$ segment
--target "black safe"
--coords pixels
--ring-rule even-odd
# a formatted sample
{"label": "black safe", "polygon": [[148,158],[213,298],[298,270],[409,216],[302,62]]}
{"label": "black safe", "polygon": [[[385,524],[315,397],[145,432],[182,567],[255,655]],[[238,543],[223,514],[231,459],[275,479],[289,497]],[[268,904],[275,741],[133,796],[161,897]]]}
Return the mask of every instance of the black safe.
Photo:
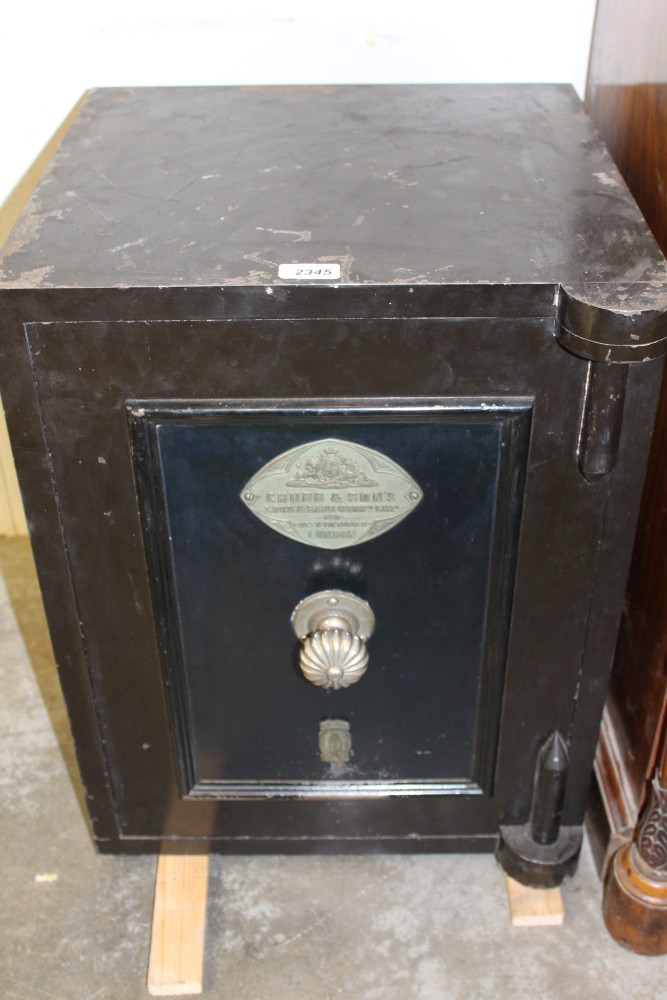
{"label": "black safe", "polygon": [[52,635],[97,843],[102,851],[496,851],[506,870],[528,884],[554,885],[576,865],[587,790],[623,595],[667,339],[667,270],[628,192],[569,86],[481,86],[101,89],[89,93],[3,252],[0,291],[3,396]]}

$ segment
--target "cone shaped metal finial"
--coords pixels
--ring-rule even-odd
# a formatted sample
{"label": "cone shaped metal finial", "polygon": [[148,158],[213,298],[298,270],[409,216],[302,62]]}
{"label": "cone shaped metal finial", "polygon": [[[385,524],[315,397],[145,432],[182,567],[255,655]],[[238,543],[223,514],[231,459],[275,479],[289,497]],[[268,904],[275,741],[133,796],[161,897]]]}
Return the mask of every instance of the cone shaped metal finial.
{"label": "cone shaped metal finial", "polygon": [[555,843],[559,834],[568,768],[568,757],[566,745],[559,733],[555,731],[544,744],[538,756],[535,779],[531,816],[531,834],[536,843],[544,845]]}

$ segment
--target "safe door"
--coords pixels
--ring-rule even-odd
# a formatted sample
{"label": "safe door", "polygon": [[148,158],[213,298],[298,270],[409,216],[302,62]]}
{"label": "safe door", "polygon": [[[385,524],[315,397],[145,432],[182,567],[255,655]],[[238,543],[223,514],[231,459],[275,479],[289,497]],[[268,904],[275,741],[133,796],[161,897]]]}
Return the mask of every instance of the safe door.
{"label": "safe door", "polygon": [[531,411],[529,399],[412,402],[385,399],[342,407],[269,401],[194,408],[128,406],[145,536],[155,582],[155,607],[161,625],[165,673],[182,795],[201,799],[336,798],[442,795],[490,796],[492,789]]}
{"label": "safe door", "polygon": [[644,366],[630,366],[616,470],[610,475],[584,477],[578,459],[590,366],[557,345],[551,317],[314,319],[297,318],[67,321],[26,323],[42,444],[60,534],[48,523],[49,558],[41,566],[58,566],[58,587],[45,577],[51,625],[68,691],[99,849],[133,851],[179,848],[243,852],[494,850],[501,827],[522,827],[530,816],[537,762],[545,742],[559,732],[570,755],[562,824],[581,825],[595,737],[590,720],[600,709],[630,546],[617,546],[629,494],[637,495],[633,460],[645,407]]}

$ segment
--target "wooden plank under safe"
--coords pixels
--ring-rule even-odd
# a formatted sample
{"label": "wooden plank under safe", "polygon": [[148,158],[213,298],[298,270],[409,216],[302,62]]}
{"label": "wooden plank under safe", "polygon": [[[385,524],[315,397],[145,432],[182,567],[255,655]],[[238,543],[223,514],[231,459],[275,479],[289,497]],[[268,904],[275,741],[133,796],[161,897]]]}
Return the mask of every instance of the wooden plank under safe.
{"label": "wooden plank under safe", "polygon": [[208,855],[171,855],[163,854],[158,858],[147,987],[151,996],[174,996],[200,994],[202,989],[208,873]]}
{"label": "wooden plank under safe", "polygon": [[531,888],[525,886],[506,875],[505,881],[512,924],[517,927],[562,925],[564,921],[564,911],[561,891],[558,887],[547,889]]}

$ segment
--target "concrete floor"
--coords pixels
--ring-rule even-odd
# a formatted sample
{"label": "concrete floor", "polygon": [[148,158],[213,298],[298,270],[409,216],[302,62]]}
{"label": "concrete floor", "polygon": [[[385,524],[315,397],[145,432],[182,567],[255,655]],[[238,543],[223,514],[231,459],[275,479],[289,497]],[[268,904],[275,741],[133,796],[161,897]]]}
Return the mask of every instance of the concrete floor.
{"label": "concrete floor", "polygon": [[[502,877],[490,856],[382,856],[359,858],[212,858],[204,994],[217,1000],[534,1000],[654,1000],[667,995],[667,958],[644,958],[625,952],[607,936],[600,915],[600,886],[587,849],[577,875],[563,887],[566,921],[562,928],[515,929],[510,926]],[[7,587],[0,581],[0,829],[3,858],[3,904],[0,910],[0,996],[5,1000],[137,1000],[144,997],[155,859],[96,856],[85,823],[65,714],[57,683],[26,541],[1,540],[0,565]]]}

